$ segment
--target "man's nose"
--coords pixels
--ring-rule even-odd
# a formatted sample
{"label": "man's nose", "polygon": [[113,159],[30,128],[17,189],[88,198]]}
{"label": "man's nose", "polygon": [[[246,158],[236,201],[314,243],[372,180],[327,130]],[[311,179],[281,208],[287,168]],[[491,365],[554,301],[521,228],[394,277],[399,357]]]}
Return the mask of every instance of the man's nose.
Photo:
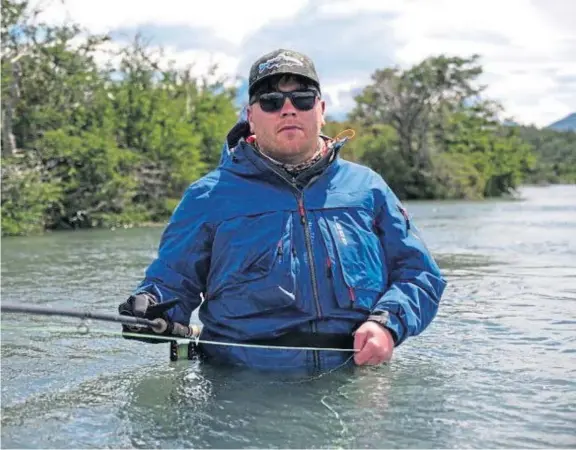
{"label": "man's nose", "polygon": [[296,115],[296,109],[292,103],[292,102],[290,98],[286,98],[284,102],[283,106],[281,110],[281,115],[283,116]]}

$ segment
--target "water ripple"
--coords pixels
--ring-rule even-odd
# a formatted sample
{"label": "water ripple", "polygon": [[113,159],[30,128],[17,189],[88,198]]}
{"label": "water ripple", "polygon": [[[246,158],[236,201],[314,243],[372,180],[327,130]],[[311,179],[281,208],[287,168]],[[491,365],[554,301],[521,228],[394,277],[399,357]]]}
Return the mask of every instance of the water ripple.
{"label": "water ripple", "polygon": [[[167,345],[145,345],[102,334],[82,336],[69,333],[77,321],[2,315],[2,445],[6,448],[380,448],[576,448],[576,207],[576,187],[526,188],[523,201],[414,203],[410,209],[450,283],[435,321],[419,338],[410,339],[396,350],[392,364],[339,371],[317,380],[286,383],[286,377],[240,372],[187,361],[169,363]],[[2,240],[2,300],[110,312],[131,291],[155,252],[160,230],[130,230],[59,233],[40,237]]]}

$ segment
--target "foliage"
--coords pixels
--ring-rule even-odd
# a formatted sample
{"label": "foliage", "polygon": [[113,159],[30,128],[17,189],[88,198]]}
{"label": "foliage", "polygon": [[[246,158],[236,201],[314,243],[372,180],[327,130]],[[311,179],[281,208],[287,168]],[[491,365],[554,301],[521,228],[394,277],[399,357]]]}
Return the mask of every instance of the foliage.
{"label": "foliage", "polygon": [[477,78],[483,73],[477,55],[467,58],[441,56],[429,58],[408,70],[391,69],[377,70],[372,77],[373,83],[367,86],[357,98],[357,106],[351,114],[351,119],[362,123],[368,135],[375,125],[393,127],[397,139],[388,138],[382,145],[370,142],[363,161],[383,175],[400,198],[417,199],[448,198],[480,198],[510,193],[518,186],[525,170],[534,163],[529,147],[512,131],[500,125],[496,116],[501,109],[498,104],[481,100],[482,87],[478,85]]}
{"label": "foliage", "polygon": [[354,138],[350,139],[342,149],[341,156],[349,161],[360,162],[365,149],[362,144],[357,135],[358,131],[362,129],[362,125],[351,121],[343,121],[341,122],[333,120],[328,120],[322,130],[322,134],[333,139],[337,138],[339,134],[347,130],[353,130],[356,134]]}
{"label": "foliage", "polygon": [[44,181],[39,167],[25,157],[17,161],[13,157],[2,159],[2,203],[1,214],[3,235],[25,235],[42,233],[47,226],[47,216],[46,212],[52,204],[56,204],[61,198],[61,190],[57,183]]}
{"label": "foliage", "polygon": [[4,235],[25,234],[46,229],[105,227],[166,220],[188,184],[212,169],[217,164],[224,135],[236,120],[235,90],[227,87],[224,80],[208,81],[213,72],[202,79],[193,78],[190,68],[181,69],[161,64],[162,55],[147,48],[139,37],[116,53],[108,55],[109,63],[103,66],[97,59],[106,53],[107,36],[87,35],[76,25],[51,26],[37,21],[38,12],[30,9],[28,3],[2,0],[2,127],[2,231]]}
{"label": "foliage", "polygon": [[564,131],[549,129],[540,130],[533,127],[518,127],[518,132],[521,138],[532,147],[536,160],[535,164],[531,169],[527,171],[526,182],[533,183],[576,183],[576,132],[572,131]]}

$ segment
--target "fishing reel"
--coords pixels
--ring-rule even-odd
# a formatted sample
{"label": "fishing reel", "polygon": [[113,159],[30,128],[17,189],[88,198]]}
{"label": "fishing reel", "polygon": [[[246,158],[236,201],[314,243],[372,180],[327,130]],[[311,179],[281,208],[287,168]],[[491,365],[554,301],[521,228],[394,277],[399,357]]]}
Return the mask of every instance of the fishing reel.
{"label": "fishing reel", "polygon": [[161,303],[149,307],[147,313],[149,312],[152,317],[157,316],[152,320],[153,324],[150,328],[157,334],[167,334],[187,339],[187,342],[180,342],[177,340],[168,341],[170,345],[169,350],[170,361],[174,362],[181,359],[192,360],[198,358],[197,341],[201,332],[201,328],[196,325],[183,325],[177,322],[169,322],[163,317],[164,313],[179,303],[179,300],[172,300]]}

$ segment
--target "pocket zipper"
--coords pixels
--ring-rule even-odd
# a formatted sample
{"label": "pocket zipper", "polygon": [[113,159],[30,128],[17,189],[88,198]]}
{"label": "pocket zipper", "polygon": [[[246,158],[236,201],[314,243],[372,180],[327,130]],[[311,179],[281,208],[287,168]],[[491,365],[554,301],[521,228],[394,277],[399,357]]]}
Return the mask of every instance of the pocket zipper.
{"label": "pocket zipper", "polygon": [[348,285],[348,289],[350,297],[351,302],[354,303],[355,301],[355,295],[354,288],[353,288],[349,286]]}

